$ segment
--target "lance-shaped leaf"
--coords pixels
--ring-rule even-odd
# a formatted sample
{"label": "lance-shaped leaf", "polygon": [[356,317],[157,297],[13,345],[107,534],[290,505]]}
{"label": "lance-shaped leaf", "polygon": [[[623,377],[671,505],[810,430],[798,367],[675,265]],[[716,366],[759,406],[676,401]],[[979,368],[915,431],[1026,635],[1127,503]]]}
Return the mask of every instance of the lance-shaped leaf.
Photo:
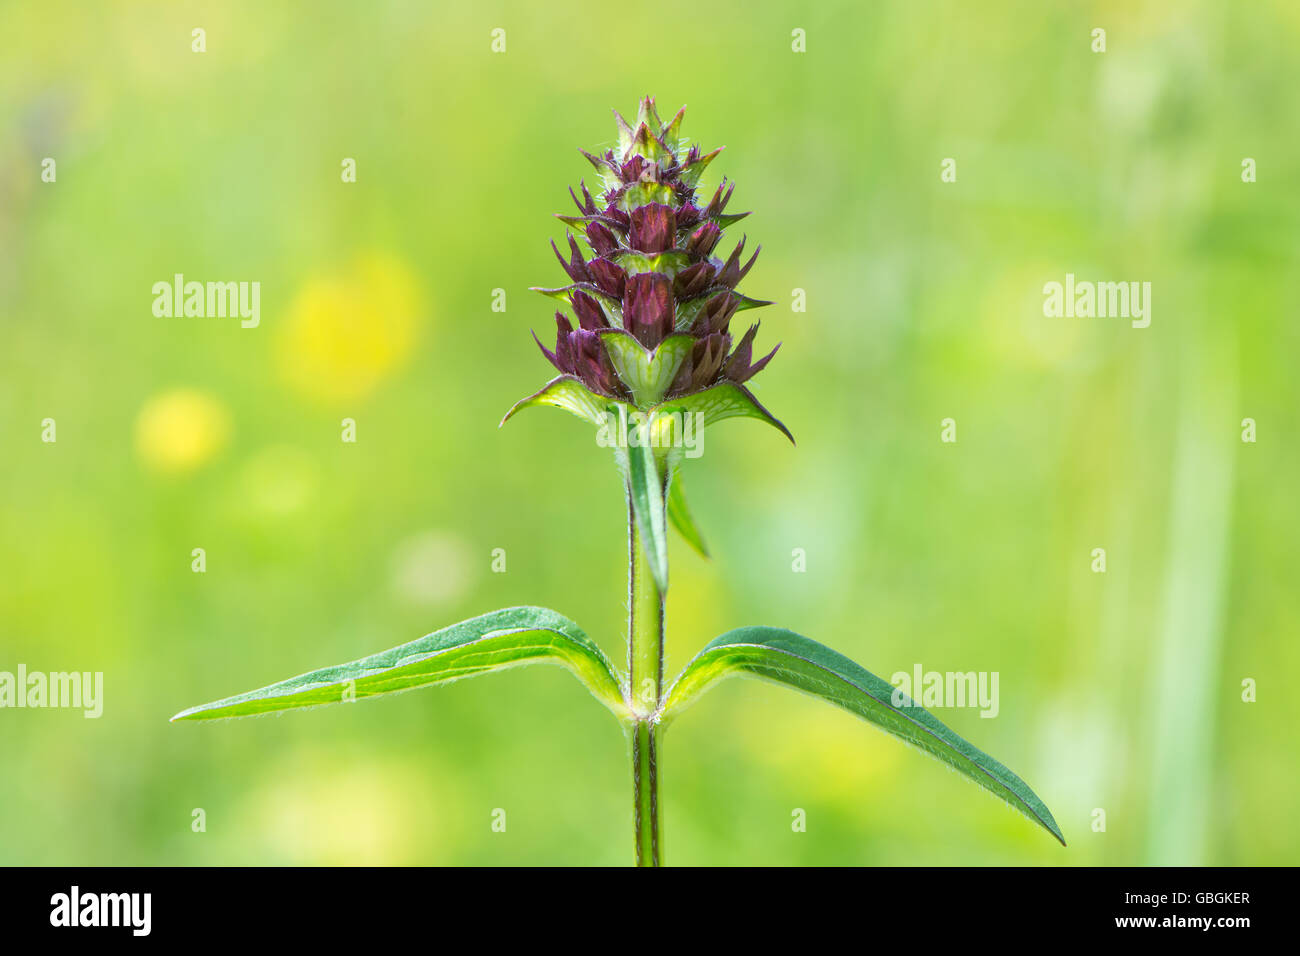
{"label": "lance-shaped leaf", "polygon": [[678,466],[672,469],[670,478],[667,505],[667,515],[671,523],[694,550],[707,560],[710,556],[701,534],[688,508]]}
{"label": "lance-shaped leaf", "polygon": [[266,687],[181,711],[172,720],[197,720],[248,716],[354,700],[448,682],[475,675],[536,662],[558,663],[576,675],[593,695],[620,718],[628,714],[622,690],[606,657],[575,623],[550,609],[526,606],[498,610],[448,627],[401,646],[345,664],[313,671]]}
{"label": "lance-shaped leaf", "polygon": [[962,738],[896,688],[832,649],[788,630],[761,626],[734,629],[711,642],[684,668],[667,695],[661,720],[666,724],[716,681],[735,675],[748,675],[787,686],[837,705],[943,761],[1047,830],[1064,845],[1065,841],[1047,806],[1018,776]]}
{"label": "lance-shaped leaf", "polygon": [[658,464],[651,442],[652,426],[648,424],[630,426],[628,446],[615,446],[616,458],[627,479],[641,544],[657,586],[661,594],[667,591],[668,577],[667,528],[663,488]]}
{"label": "lance-shaped leaf", "polygon": [[679,410],[689,413],[703,412],[703,421],[706,426],[731,417],[753,417],[766,422],[779,430],[794,444],[793,436],[785,426],[761,405],[747,388],[730,381],[724,381],[716,385],[683,397],[669,399],[659,407],[665,410]]}

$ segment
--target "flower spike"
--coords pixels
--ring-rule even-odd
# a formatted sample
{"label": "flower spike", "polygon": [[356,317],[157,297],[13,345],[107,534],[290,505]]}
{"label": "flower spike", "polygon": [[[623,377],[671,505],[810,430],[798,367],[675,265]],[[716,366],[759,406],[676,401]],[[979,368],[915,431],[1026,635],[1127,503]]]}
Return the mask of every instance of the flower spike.
{"label": "flower spike", "polygon": [[[569,192],[580,216],[558,215],[569,228],[567,255],[551,243],[571,286],[538,290],[562,300],[572,312],[556,314],[556,350],[541,349],[555,368],[602,399],[630,404],[641,410],[676,403],[725,384],[740,386],[763,369],[776,351],[756,362],[752,360],[756,324],[737,343],[731,338],[730,319],[736,311],[769,303],[742,295],[736,288],[756,262],[758,249],[741,264],[746,242],[743,236],[724,260],[715,254],[726,229],[749,213],[725,213],[735,185],[723,178],[706,201],[696,198],[701,175],[721,151],[687,144],[681,132],[685,106],[664,124],[651,97],[644,97],[632,122],[614,110],[619,146],[595,154],[580,150],[600,174],[602,191],[598,200],[583,182]],[[688,337],[671,350],[680,360],[672,375],[644,376],[644,367],[661,344],[678,334]],[[638,344],[645,354],[634,360],[626,350]]]}

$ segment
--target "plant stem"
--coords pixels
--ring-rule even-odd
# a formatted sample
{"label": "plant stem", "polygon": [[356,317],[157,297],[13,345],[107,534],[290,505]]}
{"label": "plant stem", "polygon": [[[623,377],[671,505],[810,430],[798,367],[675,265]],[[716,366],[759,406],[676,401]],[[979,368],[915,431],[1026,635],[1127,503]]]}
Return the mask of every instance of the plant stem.
{"label": "plant stem", "polygon": [[628,493],[629,596],[629,704],[633,717],[631,736],[636,862],[638,866],[659,866],[662,862],[662,843],[658,795],[659,787],[658,758],[661,733],[657,723],[663,690],[664,597],[655,581],[641,540],[629,486]]}
{"label": "plant stem", "polygon": [[658,799],[658,752],[661,734],[656,721],[639,719],[632,725],[632,751],[634,794],[634,817],[636,866],[662,866],[662,843]]}

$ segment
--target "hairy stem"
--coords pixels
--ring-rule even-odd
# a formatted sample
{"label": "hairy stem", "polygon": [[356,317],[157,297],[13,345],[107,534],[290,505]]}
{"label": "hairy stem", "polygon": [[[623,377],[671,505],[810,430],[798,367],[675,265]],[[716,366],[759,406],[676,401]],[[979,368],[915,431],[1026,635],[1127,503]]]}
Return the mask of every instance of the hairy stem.
{"label": "hairy stem", "polygon": [[659,800],[659,747],[661,735],[657,722],[663,691],[664,598],[655,581],[641,540],[629,486],[628,493],[629,598],[629,706],[632,712],[631,743],[637,866],[657,866],[662,864],[662,843]]}
{"label": "hairy stem", "polygon": [[634,795],[635,853],[637,866],[660,866],[663,862],[663,853],[659,801],[659,747],[662,733],[654,720],[637,719],[632,728],[632,752]]}

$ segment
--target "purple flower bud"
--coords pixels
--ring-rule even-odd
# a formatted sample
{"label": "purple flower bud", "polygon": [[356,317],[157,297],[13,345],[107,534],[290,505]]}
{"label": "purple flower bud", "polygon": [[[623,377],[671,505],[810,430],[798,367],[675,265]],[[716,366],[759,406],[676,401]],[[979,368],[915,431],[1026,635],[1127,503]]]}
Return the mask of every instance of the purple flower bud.
{"label": "purple flower bud", "polygon": [[698,297],[703,294],[711,287],[715,273],[712,264],[706,261],[701,261],[679,272],[674,281],[674,295],[678,302]]}
{"label": "purple flower bud", "polygon": [[574,291],[571,298],[571,304],[578,319],[581,328],[590,331],[610,327],[601,308],[594,298],[582,291]]}
{"label": "purple flower bud", "polygon": [[621,301],[624,295],[626,282],[626,276],[624,272],[619,266],[607,259],[597,258],[588,263],[588,269],[596,286],[610,296]]}
{"label": "purple flower bud", "polygon": [[746,237],[742,237],[740,242],[733,251],[719,274],[719,282],[732,290],[752,267],[761,249],[757,249],[743,268],[739,264],[739,259],[745,245]]}
{"label": "purple flower bud", "polygon": [[767,355],[756,363],[751,363],[752,353],[752,344],[759,327],[758,323],[749,328],[724,366],[724,374],[727,379],[739,383],[743,383],[764,368],[779,348],[780,344]]}
{"label": "purple flower bud", "polygon": [[587,237],[594,251],[600,256],[605,256],[619,248],[618,240],[609,228],[598,222],[593,222],[587,225]]}
{"label": "purple flower bud", "polygon": [[634,210],[630,216],[629,244],[633,249],[645,253],[659,253],[673,248],[676,236],[676,217],[672,207],[651,202]]}
{"label": "purple flower bud", "polygon": [[583,197],[583,201],[579,202],[572,189],[569,190],[570,194],[578,208],[580,213],[585,216],[593,216],[597,214],[597,208],[593,199],[586,187],[585,182],[581,182],[580,185]]}
{"label": "purple flower bud", "polygon": [[551,244],[554,252],[562,267],[573,283],[590,281],[590,276],[584,259],[575,239],[570,234],[568,238],[572,255],[570,262],[566,262],[553,241]]}
{"label": "purple flower bud", "polygon": [[693,231],[685,245],[686,251],[693,257],[707,257],[716,245],[721,235],[721,230],[713,221],[708,221]]}
{"label": "purple flower bud", "polygon": [[645,347],[653,349],[667,335],[672,332],[675,313],[675,306],[669,278],[661,273],[639,273],[628,278],[623,302],[623,324]]}

